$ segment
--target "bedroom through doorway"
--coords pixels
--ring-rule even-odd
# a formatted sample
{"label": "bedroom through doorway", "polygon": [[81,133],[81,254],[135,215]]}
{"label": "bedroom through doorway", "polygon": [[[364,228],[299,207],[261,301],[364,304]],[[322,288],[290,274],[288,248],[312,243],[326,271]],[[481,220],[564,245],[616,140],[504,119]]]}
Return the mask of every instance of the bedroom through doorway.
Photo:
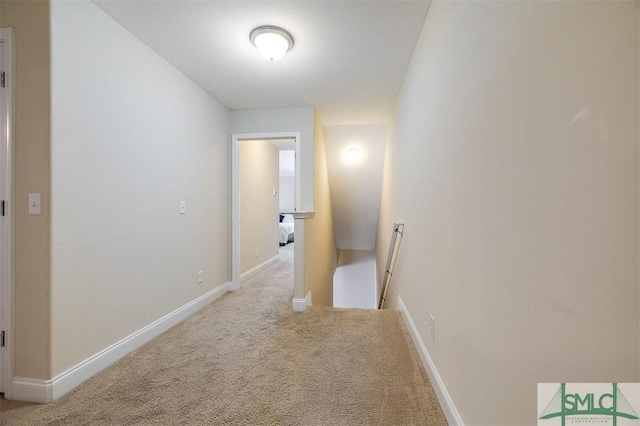
{"label": "bedroom through doorway", "polygon": [[237,244],[233,251],[234,257],[234,283],[242,284],[256,275],[279,262],[293,263],[295,242],[295,226],[293,214],[296,210],[297,191],[296,164],[296,145],[297,137],[258,137],[237,140],[237,184],[233,187],[237,200],[234,205],[237,209],[237,234],[233,239]]}
{"label": "bedroom through doorway", "polygon": [[293,214],[296,209],[296,194],[295,187],[296,176],[295,163],[295,150],[291,149],[291,144],[296,141],[286,141],[275,144],[279,149],[279,241],[280,247],[285,247],[290,244],[294,244],[295,239],[294,220]]}

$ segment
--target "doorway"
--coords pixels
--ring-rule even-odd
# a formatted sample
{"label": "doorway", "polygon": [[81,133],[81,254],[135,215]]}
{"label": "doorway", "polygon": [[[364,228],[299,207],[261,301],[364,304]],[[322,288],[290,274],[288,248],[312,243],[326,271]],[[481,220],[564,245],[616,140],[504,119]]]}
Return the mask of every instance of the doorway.
{"label": "doorway", "polygon": [[0,394],[8,391],[12,371],[10,341],[12,302],[12,209],[13,200],[12,193],[12,155],[13,133],[13,99],[14,95],[13,72],[13,29],[4,28],[0,30],[0,125],[1,129],[0,142]]}
{"label": "doorway", "polygon": [[[246,230],[249,225],[247,221],[249,217],[253,211],[251,201],[242,198],[242,156],[248,154],[242,147],[243,141],[247,145],[253,143],[268,144],[276,148],[276,152],[285,149],[294,150],[295,168],[295,200],[294,211],[299,211],[300,207],[300,132],[284,132],[282,133],[245,134],[233,134],[232,139],[232,268],[232,281],[231,290],[239,289],[242,281],[248,271],[242,265],[243,260],[256,255],[260,261],[260,252],[254,252],[254,247],[243,247],[242,229]],[[276,200],[273,222],[274,230],[278,230],[277,225],[279,217],[279,177],[277,172],[276,182],[270,193]],[[304,247],[295,246],[293,250],[301,254]],[[295,272],[302,266],[298,262],[294,262]],[[255,265],[259,267],[265,265],[264,261]],[[279,162],[275,162],[277,170]],[[278,242],[274,240],[276,247]],[[294,276],[300,275],[294,272]],[[267,191],[263,188],[263,192]]]}
{"label": "doorway", "polygon": [[275,145],[279,150],[279,205],[278,242],[280,247],[279,252],[280,260],[285,262],[294,260],[295,234],[295,227],[294,214],[296,211],[295,181],[296,177],[295,160],[295,151],[293,148],[292,141],[281,141]]}
{"label": "doorway", "polygon": [[[239,141],[240,205],[240,280],[241,284],[279,261],[279,247],[288,244],[290,232],[292,240],[294,228],[293,220],[295,189],[294,173],[296,165],[290,164],[291,171],[283,178],[280,165],[283,152],[295,153],[284,149],[293,149],[295,141],[291,139],[259,140],[243,140]],[[283,210],[282,203],[284,198],[290,198],[292,203]],[[292,185],[283,185],[283,179]],[[294,160],[293,154],[290,160]]]}

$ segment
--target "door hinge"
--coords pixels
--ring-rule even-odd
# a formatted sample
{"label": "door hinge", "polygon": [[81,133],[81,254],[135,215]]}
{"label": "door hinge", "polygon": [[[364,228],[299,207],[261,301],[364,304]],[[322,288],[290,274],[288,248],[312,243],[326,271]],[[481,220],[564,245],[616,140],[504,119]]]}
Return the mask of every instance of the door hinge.
{"label": "door hinge", "polygon": [[5,345],[5,332],[4,330],[0,332],[0,347],[4,347]]}
{"label": "door hinge", "polygon": [[1,72],[0,73],[0,87],[4,88],[6,83],[5,82],[5,72],[3,71]]}
{"label": "door hinge", "polygon": [[0,210],[1,216],[5,216],[6,215],[5,210],[5,200],[1,200],[0,203]]}

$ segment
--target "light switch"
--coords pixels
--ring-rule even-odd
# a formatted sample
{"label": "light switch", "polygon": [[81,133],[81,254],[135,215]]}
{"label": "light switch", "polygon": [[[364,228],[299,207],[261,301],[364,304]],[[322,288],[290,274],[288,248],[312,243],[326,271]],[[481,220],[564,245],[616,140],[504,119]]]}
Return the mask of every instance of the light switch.
{"label": "light switch", "polygon": [[29,215],[40,215],[41,213],[41,194],[37,193],[29,193],[28,197],[29,199]]}
{"label": "light switch", "polygon": [[181,214],[185,214],[186,212],[186,202],[184,201],[180,201],[179,206],[179,213]]}

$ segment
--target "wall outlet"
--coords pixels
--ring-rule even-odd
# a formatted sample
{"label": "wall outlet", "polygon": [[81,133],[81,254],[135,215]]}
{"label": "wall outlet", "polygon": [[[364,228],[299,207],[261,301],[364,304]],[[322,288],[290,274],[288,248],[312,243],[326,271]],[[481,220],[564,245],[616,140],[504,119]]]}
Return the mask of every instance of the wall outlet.
{"label": "wall outlet", "polygon": [[204,275],[203,271],[198,271],[197,276],[198,280],[198,284],[200,284],[204,282]]}
{"label": "wall outlet", "polygon": [[430,328],[430,332],[432,339],[435,339],[435,320],[433,315],[430,315],[430,321],[429,319]]}
{"label": "wall outlet", "polygon": [[259,249],[256,249],[256,252],[255,255],[257,259],[259,256]]}

